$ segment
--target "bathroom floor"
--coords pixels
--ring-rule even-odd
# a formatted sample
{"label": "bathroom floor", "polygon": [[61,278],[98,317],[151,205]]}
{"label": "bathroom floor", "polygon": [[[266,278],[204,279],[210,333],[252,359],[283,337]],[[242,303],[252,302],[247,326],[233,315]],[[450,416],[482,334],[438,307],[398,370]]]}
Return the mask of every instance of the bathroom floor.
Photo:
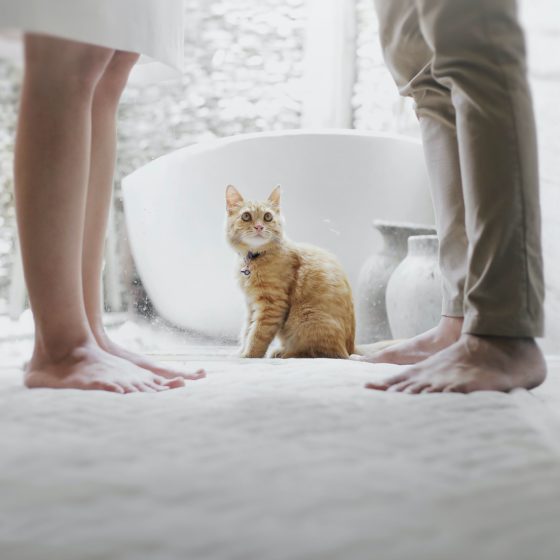
{"label": "bathroom floor", "polygon": [[364,559],[469,560],[556,560],[560,555],[560,358],[549,358],[550,376],[545,385],[533,392],[458,394],[412,396],[365,391],[362,384],[400,368],[332,360],[278,360],[244,361],[230,357],[232,348],[199,345],[157,357],[190,368],[205,366],[209,377],[169,393],[118,395],[100,392],[27,390],[21,387],[21,372],[10,365],[0,368],[0,557],[12,560],[149,560],[183,559],[210,560]]}

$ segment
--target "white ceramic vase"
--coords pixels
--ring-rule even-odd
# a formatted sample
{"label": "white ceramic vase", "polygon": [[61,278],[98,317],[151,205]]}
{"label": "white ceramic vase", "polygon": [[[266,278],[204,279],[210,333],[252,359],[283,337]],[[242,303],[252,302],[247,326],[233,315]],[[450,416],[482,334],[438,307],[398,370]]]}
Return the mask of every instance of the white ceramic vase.
{"label": "white ceramic vase", "polygon": [[406,256],[408,247],[407,243],[410,236],[415,236],[435,233],[435,228],[410,223],[373,220],[373,228],[378,231],[382,239],[382,244],[378,252],[369,257],[360,270],[356,300],[357,322],[357,342],[362,343],[370,343],[391,338],[391,331],[387,314],[386,301],[386,290],[389,279],[399,264]]}
{"label": "white ceramic vase", "polygon": [[387,311],[392,337],[396,339],[413,337],[435,326],[440,320],[442,304],[441,277],[438,262],[438,240],[436,235],[423,235],[408,238],[408,254],[394,271],[389,280],[386,292],[386,299]]}

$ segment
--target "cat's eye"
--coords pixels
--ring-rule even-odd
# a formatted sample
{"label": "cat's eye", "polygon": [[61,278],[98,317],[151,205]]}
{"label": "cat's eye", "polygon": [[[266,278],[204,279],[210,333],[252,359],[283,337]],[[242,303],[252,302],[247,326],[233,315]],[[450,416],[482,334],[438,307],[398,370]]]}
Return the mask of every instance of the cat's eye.
{"label": "cat's eye", "polygon": [[266,212],[264,215],[264,221],[267,222],[271,222],[273,220],[273,216],[270,212]]}
{"label": "cat's eye", "polygon": [[247,222],[251,220],[252,218],[250,213],[248,212],[244,212],[241,217],[243,221]]}

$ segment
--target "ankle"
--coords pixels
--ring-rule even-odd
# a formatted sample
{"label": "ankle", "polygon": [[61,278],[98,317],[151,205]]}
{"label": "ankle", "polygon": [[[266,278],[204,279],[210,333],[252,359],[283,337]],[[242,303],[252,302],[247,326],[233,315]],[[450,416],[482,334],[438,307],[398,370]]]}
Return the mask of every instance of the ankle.
{"label": "ankle", "polygon": [[517,351],[515,350],[525,351],[529,350],[543,354],[535,338],[525,337],[513,337],[489,335],[481,335],[473,333],[463,333],[461,338],[465,339],[467,342],[471,341],[502,348],[509,351]]}
{"label": "ankle", "polygon": [[111,342],[106,332],[101,318],[89,319],[90,328],[92,335],[97,343],[101,348],[106,350],[110,343]]}
{"label": "ankle", "polygon": [[436,340],[449,344],[457,341],[461,337],[463,324],[464,320],[463,317],[452,317],[443,315],[440,320],[435,332]]}
{"label": "ankle", "polygon": [[59,363],[65,361],[77,352],[86,349],[98,349],[99,346],[92,334],[88,332],[83,333],[56,337],[51,336],[45,337],[41,333],[37,333],[35,339],[35,344],[32,357],[29,363],[32,366],[48,363]]}

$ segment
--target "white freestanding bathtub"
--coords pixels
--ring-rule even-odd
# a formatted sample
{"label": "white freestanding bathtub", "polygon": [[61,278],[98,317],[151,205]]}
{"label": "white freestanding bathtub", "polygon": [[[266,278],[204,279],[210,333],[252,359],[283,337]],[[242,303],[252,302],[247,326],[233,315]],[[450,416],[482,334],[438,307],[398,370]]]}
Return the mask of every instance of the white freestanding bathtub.
{"label": "white freestanding bathtub", "polygon": [[277,183],[283,187],[282,203],[288,237],[296,241],[307,242],[326,248],[339,257],[355,289],[360,267],[380,242],[371,227],[373,218],[433,224],[433,214],[421,144],[417,141],[401,137],[345,130],[306,131],[302,130],[236,136],[202,143],[172,152],[147,164],[124,179],[123,192],[129,240],[135,262],[146,291],[160,315],[178,326],[216,337],[233,338],[239,333],[244,313],[242,296],[237,285],[235,256],[225,240],[225,189],[228,184],[235,184],[246,198],[265,199]]}

